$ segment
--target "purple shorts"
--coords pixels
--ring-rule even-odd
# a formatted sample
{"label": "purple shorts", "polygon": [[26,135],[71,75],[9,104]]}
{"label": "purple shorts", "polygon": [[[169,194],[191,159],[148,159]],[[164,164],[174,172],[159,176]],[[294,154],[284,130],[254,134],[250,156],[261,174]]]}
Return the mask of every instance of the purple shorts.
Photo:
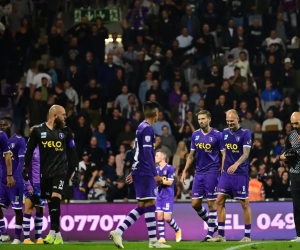
{"label": "purple shorts", "polygon": [[23,205],[23,198],[24,184],[22,183],[17,183],[12,187],[14,188],[8,189],[8,188],[5,183],[1,183],[0,192],[0,206],[5,209],[7,209],[11,203],[13,209],[22,209]]}
{"label": "purple shorts", "polygon": [[133,178],[133,182],[136,194],[136,199],[139,200],[156,199],[157,189],[157,185],[153,176],[143,176],[133,175],[132,178]]}
{"label": "purple shorts", "polygon": [[192,189],[192,199],[201,199],[205,197],[209,200],[216,200],[217,196],[217,188],[216,188],[218,183],[219,173],[212,173],[202,174],[196,173],[194,177]]}
{"label": "purple shorts", "polygon": [[[24,191],[24,195],[25,199],[28,198],[32,197],[35,194],[41,193],[40,184],[34,183],[33,186],[28,182],[26,182],[25,185]],[[38,203],[35,204],[35,206],[44,208],[47,203],[46,199],[42,198],[40,198]],[[33,190],[34,191],[33,193],[29,192],[29,190]]]}
{"label": "purple shorts", "polygon": [[156,212],[172,213],[173,209],[173,204],[174,204],[173,200],[156,200]]}
{"label": "purple shorts", "polygon": [[248,198],[249,177],[248,176],[236,175],[230,175],[226,173],[223,173],[220,178],[217,190],[218,190],[218,194],[224,194],[232,198],[237,199],[244,199]]}

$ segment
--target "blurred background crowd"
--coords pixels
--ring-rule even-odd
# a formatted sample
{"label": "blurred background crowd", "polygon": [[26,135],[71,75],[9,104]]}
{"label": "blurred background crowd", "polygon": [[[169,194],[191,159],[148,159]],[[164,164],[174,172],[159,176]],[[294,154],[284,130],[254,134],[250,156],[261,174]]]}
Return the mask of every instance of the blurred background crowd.
{"label": "blurred background crowd", "polygon": [[[156,101],[161,104],[159,119],[154,125],[156,137],[156,149],[163,149],[176,169],[175,200],[189,200],[195,165],[191,170],[184,186],[179,180],[189,151],[192,132],[199,128],[196,113],[204,109],[209,110],[212,115],[211,126],[221,131],[226,127],[225,110],[235,109],[239,112],[241,126],[250,130],[253,136],[253,144],[250,156],[251,168],[251,179],[261,181],[261,199],[277,199],[290,198],[289,166],[277,160],[284,146],[286,136],[292,129],[289,119],[292,112],[300,110],[300,59],[299,0],[141,0],[137,1],[55,0],[0,0],[0,78],[1,82],[0,103],[0,116],[10,114],[14,119],[16,132],[28,138],[30,126],[46,121],[48,108],[55,103],[64,106],[67,112],[67,123],[73,131],[80,160],[79,166],[82,172],[82,181],[79,188],[71,188],[65,197],[79,200],[114,201],[118,200],[127,201],[135,198],[133,186],[125,184],[124,178],[129,174],[133,160],[132,146],[137,126],[143,119],[141,107],[146,100]],[[95,18],[95,22],[90,22],[90,10],[94,8],[120,8],[123,13],[123,20],[112,25],[103,22],[101,17]],[[82,16],[80,22],[76,23],[65,17],[73,16],[74,8],[86,9],[87,16]]]}

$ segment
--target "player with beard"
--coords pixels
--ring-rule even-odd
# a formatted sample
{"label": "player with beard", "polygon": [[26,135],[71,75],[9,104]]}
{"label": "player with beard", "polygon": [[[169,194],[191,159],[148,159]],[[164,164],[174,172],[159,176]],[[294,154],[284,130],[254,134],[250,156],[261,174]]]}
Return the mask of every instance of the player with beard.
{"label": "player with beard", "polygon": [[10,117],[5,117],[0,119],[0,126],[1,130],[5,132],[8,138],[9,146],[11,152],[12,166],[12,173],[16,183],[11,189],[6,186],[6,179],[7,173],[6,168],[3,168],[3,173],[1,182],[0,195],[0,225],[2,236],[2,241],[9,241],[10,237],[8,236],[4,222],[4,217],[2,209],[7,209],[9,206],[11,204],[16,216],[15,217],[15,235],[12,244],[21,244],[20,237],[21,237],[23,217],[22,208],[23,204],[23,200],[24,182],[22,176],[22,170],[24,163],[24,158],[26,143],[24,138],[16,134],[12,135],[11,129],[13,124],[13,119]]}
{"label": "player with beard", "polygon": [[293,112],[290,118],[290,122],[294,129],[287,135],[283,152],[280,157],[280,161],[287,161],[287,165],[289,166],[291,186],[291,194],[293,205],[294,225],[295,223],[296,236],[294,240],[291,241],[300,242],[300,112]]}
{"label": "player with beard", "polygon": [[[203,110],[198,113],[198,120],[200,127],[200,129],[193,132],[191,142],[191,150],[182,174],[182,182],[184,183],[190,166],[194,159],[195,154],[196,152],[196,172],[193,183],[192,190],[192,206],[197,213],[208,225],[208,232],[203,242],[205,242],[212,238],[217,229],[216,221],[217,219],[217,208],[216,201],[217,195],[216,190],[220,173],[223,168],[225,153],[221,144],[222,140],[222,133],[210,127],[211,116],[210,112],[206,110]],[[209,213],[202,204],[202,200],[205,196],[207,200]],[[220,168],[220,150],[222,153],[222,163]]]}
{"label": "player with beard", "polygon": [[63,240],[60,231],[60,202],[62,197],[64,186],[68,171],[68,164],[75,169],[75,173],[72,179],[73,185],[79,185],[80,179],[80,173],[78,170],[78,158],[71,130],[65,126],[66,114],[65,110],[62,106],[54,105],[49,110],[48,117],[48,121],[34,127],[27,143],[23,173],[23,177],[27,182],[29,179],[29,165],[31,162],[35,148],[39,145],[40,157],[40,179],[41,197],[47,199],[50,216],[51,228],[49,233],[44,240],[44,244],[63,244]]}

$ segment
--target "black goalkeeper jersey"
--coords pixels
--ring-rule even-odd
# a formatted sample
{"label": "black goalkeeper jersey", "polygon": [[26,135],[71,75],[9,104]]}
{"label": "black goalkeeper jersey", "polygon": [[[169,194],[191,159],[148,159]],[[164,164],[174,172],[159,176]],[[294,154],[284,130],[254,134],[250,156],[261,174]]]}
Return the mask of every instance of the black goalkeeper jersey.
{"label": "black goalkeeper jersey", "polygon": [[71,131],[67,126],[62,129],[51,129],[47,127],[46,123],[42,123],[42,124],[35,126],[31,133],[27,144],[25,156],[25,167],[28,167],[31,161],[33,153],[36,147],[39,146],[40,156],[40,178],[49,178],[54,176],[67,174],[68,170],[68,164],[67,153],[68,149],[75,147],[73,136]]}

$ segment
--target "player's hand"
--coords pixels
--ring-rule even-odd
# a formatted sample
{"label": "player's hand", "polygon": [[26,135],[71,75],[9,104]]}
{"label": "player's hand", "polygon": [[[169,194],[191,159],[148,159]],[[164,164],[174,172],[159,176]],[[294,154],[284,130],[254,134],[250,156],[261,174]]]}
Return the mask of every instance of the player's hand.
{"label": "player's hand", "polygon": [[181,178],[181,182],[185,185],[185,182],[187,173],[184,171],[183,170]]}
{"label": "player's hand", "polygon": [[15,181],[13,177],[14,176],[7,176],[6,180],[7,182],[7,186],[9,189],[13,187],[15,185]]}
{"label": "player's hand", "polygon": [[126,178],[126,183],[131,184],[133,183],[133,180],[131,172]]}
{"label": "player's hand", "polygon": [[79,171],[75,171],[73,176],[71,180],[73,185],[73,186],[78,187],[80,183],[80,179],[81,173]]}
{"label": "player's hand", "polygon": [[228,168],[227,173],[229,174],[233,174],[236,170],[238,167],[238,165],[236,164],[234,164]]}
{"label": "player's hand", "polygon": [[25,181],[28,181],[29,179],[29,174],[28,169],[24,167],[22,171],[22,176]]}
{"label": "player's hand", "polygon": [[162,182],[162,178],[158,175],[154,177],[155,180],[157,184],[161,184]]}

